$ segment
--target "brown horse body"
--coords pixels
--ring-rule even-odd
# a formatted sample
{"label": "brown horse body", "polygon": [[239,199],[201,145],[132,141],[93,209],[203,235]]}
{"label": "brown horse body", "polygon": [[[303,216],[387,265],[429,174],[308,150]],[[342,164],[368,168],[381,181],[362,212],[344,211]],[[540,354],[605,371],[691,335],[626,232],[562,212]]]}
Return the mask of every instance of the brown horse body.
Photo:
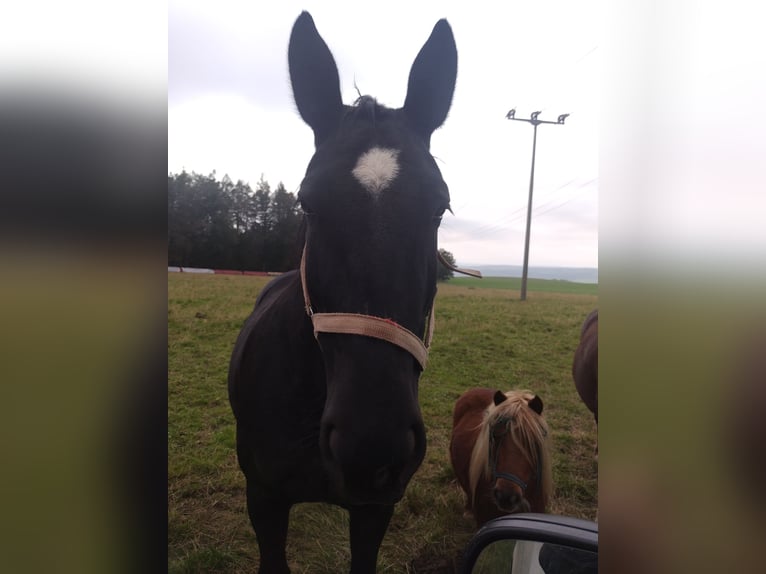
{"label": "brown horse body", "polygon": [[596,309],[589,314],[582,325],[580,341],[574,355],[572,373],[576,389],[587,407],[593,414],[598,425],[598,310]]}
{"label": "brown horse body", "polygon": [[451,462],[459,483],[467,498],[466,508],[473,514],[479,527],[490,519],[516,512],[545,512],[551,491],[551,472],[546,423],[542,416],[542,399],[527,391],[512,391],[507,393],[491,388],[474,388],[464,393],[455,403],[450,450]]}

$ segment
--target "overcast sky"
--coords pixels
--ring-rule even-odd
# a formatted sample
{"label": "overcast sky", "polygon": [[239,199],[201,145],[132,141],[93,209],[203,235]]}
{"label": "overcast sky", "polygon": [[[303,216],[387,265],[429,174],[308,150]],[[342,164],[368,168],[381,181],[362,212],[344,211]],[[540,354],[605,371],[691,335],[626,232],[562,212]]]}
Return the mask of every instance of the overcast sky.
{"label": "overcast sky", "polygon": [[276,2],[171,0],[169,5],[168,70],[168,104],[169,170],[224,174],[256,184],[261,175],[274,186],[280,181],[296,193],[313,150],[313,134],[298,116],[291,94],[287,63],[287,46],[292,24],[303,8],[309,10],[338,64],[344,102],[350,104],[358,97],[353,85],[391,108],[403,105],[410,65],[438,19],[446,16],[453,30],[458,50],[458,78],[451,112],[443,127],[433,135],[431,150],[450,189],[454,217],[447,213],[439,233],[439,245],[453,253],[459,264],[522,264],[533,133],[531,124],[505,120],[506,112],[515,106],[519,118],[541,109],[540,119],[555,121],[559,114],[571,113],[564,126],[540,125],[538,132],[529,266],[598,267],[598,128],[600,63],[598,2],[543,1],[506,3],[389,1],[385,3],[284,1]]}

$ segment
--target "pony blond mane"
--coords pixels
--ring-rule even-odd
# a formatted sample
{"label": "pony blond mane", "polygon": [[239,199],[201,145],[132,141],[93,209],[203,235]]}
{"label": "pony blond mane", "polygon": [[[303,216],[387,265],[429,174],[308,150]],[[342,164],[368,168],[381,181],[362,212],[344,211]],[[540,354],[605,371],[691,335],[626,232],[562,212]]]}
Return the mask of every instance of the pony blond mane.
{"label": "pony blond mane", "polygon": [[527,390],[504,392],[507,399],[499,405],[490,402],[485,411],[483,420],[479,427],[479,434],[473,448],[469,468],[469,482],[472,505],[474,505],[478,486],[483,477],[491,481],[492,473],[489,457],[489,443],[491,428],[499,418],[513,418],[513,423],[510,427],[509,437],[527,458],[532,467],[542,469],[538,485],[542,493],[542,499],[546,506],[552,492],[552,475],[548,436],[548,427],[544,418],[528,407],[528,402],[535,397],[535,394]]}

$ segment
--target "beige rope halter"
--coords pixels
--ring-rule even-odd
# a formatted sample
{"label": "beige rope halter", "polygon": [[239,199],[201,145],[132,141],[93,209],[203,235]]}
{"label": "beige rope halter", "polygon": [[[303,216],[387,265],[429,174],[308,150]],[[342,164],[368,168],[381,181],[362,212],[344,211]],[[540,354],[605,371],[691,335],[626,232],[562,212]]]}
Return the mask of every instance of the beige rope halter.
{"label": "beige rope halter", "polygon": [[[409,330],[391,319],[362,314],[348,313],[315,313],[312,308],[307,288],[305,267],[306,249],[304,245],[300,266],[300,275],[306,313],[311,318],[313,325],[315,338],[320,332],[359,335],[375,338],[389,342],[409,352],[418,362],[424,371],[427,363],[429,348],[433,337],[434,327],[434,309],[433,304],[428,316],[425,337],[422,339]],[[481,278],[481,273],[477,271],[458,269],[445,260],[439,252],[438,256],[443,265],[451,270]]]}

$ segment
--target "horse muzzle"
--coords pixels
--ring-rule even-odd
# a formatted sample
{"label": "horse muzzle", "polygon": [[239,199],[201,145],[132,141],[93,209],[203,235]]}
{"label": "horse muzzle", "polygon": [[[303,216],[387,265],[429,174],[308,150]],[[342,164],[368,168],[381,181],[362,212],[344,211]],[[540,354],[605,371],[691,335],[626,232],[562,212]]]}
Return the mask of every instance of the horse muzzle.
{"label": "horse muzzle", "polygon": [[334,494],[349,504],[394,504],[403,497],[407,484],[422,461],[425,453],[425,432],[421,422],[401,432],[392,432],[373,436],[329,423],[323,426],[320,432],[320,442],[324,463]]}
{"label": "horse muzzle", "polygon": [[530,512],[530,504],[524,496],[522,489],[517,484],[509,485],[501,485],[499,479],[495,485],[492,492],[495,503],[499,509],[510,514],[513,513]]}

